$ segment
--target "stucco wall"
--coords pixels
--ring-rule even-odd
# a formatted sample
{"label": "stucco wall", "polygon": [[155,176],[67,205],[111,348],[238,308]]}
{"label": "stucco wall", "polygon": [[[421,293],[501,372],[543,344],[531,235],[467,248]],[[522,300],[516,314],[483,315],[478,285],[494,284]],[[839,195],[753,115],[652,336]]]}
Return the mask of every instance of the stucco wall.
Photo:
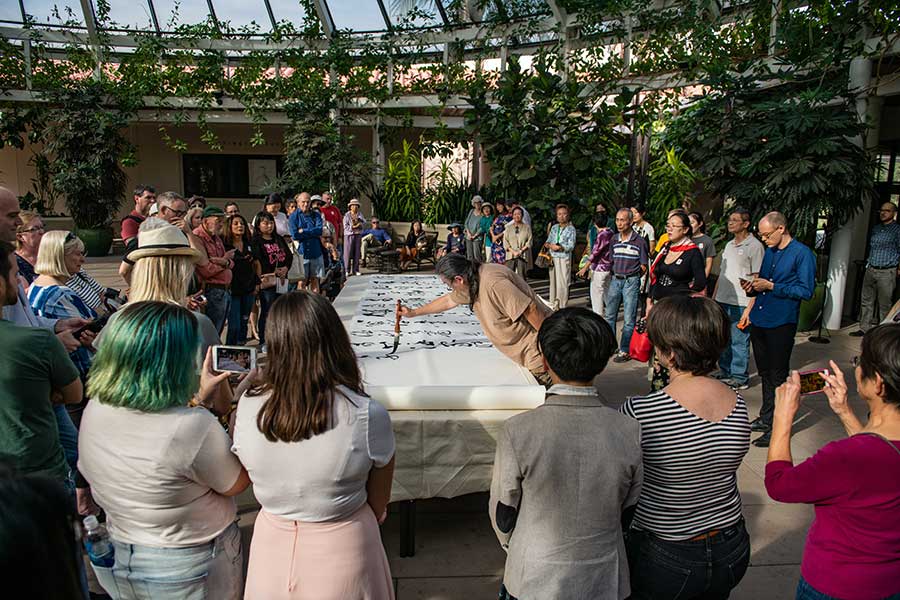
{"label": "stucco wall", "polygon": [[[138,165],[126,170],[128,191],[118,218],[132,210],[131,190],[138,184],[150,184],[160,191],[175,191],[181,194],[191,191],[184,189],[182,153],[171,149],[163,140],[156,123],[135,123],[129,127],[128,136],[137,148]],[[264,127],[265,145],[254,147],[250,145],[252,130],[251,125],[237,124],[212,125],[219,138],[222,148],[220,152],[212,151],[201,141],[199,129],[194,125],[169,128],[171,137],[184,140],[188,145],[187,154],[283,155],[283,140],[284,126],[276,125]],[[9,188],[15,195],[23,195],[33,188],[31,181],[35,174],[28,162],[32,154],[32,148],[27,147],[23,150],[6,147],[0,150],[0,185]],[[261,202],[258,198],[224,199],[210,197],[208,202],[221,206],[230,201],[236,201],[245,215],[254,213],[260,209]],[[346,131],[353,133],[355,145],[369,153],[372,149],[372,132],[370,128],[351,128]],[[371,213],[367,199],[361,197],[366,215]],[[66,212],[61,200],[55,208],[56,212]]]}

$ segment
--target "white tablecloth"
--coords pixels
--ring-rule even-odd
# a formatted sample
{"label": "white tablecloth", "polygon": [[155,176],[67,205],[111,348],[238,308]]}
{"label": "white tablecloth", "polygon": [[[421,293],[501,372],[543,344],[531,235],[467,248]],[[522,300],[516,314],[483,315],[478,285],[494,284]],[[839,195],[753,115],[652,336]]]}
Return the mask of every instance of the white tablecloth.
{"label": "white tablecloth", "polygon": [[505,419],[543,402],[543,389],[528,371],[509,360],[487,341],[475,317],[467,307],[459,307],[452,312],[403,321],[400,346],[396,355],[388,355],[393,345],[394,306],[397,298],[416,307],[447,291],[434,275],[372,275],[351,278],[334,304],[350,336],[364,373],[367,391],[390,409],[396,441],[396,459],[391,501],[438,497],[448,498],[489,489],[497,434]]}

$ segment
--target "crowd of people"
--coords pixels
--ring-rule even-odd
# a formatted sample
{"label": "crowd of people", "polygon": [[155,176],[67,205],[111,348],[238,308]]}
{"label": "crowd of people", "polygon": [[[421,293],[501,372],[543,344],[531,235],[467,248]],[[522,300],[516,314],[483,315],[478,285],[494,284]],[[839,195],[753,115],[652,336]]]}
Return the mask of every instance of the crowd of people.
{"label": "crowd of people", "polygon": [[[15,196],[0,187],[0,336],[0,497],[40,498],[0,517],[0,531],[31,531],[20,547],[0,549],[0,559],[18,565],[28,548],[45,560],[22,566],[24,573],[50,573],[30,580],[34,597],[88,597],[84,564],[69,515],[105,514],[115,562],[90,565],[103,588],[112,598],[391,599],[395,591],[379,531],[391,496],[395,443],[389,413],[367,394],[349,336],[327,296],[330,264],[348,276],[358,272],[363,247],[394,244],[376,219],[364,220],[356,200],[342,216],[330,195],[298,194],[288,215],[275,194],[248,223],[234,202],[223,209],[142,186],[121,233],[128,249],[120,271],[129,283],[127,303],[84,273],[84,245],[73,232],[45,232],[39,216],[20,211]],[[900,325],[870,327],[854,365],[857,390],[869,408],[866,424],[852,413],[842,368],[832,362],[825,394],[849,435],[794,466],[789,446],[800,394],[799,374],[788,370],[800,301],[812,294],[814,259],[810,250],[793,238],[781,213],[765,214],[754,237],[747,210],[731,210],[719,278],[709,286],[715,244],[704,232],[703,215],[672,211],[659,246],[641,207],[596,212],[581,265],[572,264],[577,233],[563,204],[546,236],[535,236],[525,207],[475,200],[465,223],[454,223],[434,272],[451,291],[424,306],[400,306],[400,316],[410,319],[467,305],[494,346],[548,387],[544,405],[506,420],[498,436],[487,513],[507,556],[499,598],[725,599],[746,573],[752,553],[736,477],[755,429],[769,448],[765,487],[775,500],[815,504],[817,514],[805,547],[797,598],[900,598],[900,476],[900,431]],[[652,391],[618,399],[604,399],[593,385],[610,361],[626,362],[636,322],[643,317],[654,349]],[[245,344],[258,300],[258,337],[268,360],[241,379],[213,370],[211,346],[220,344],[226,323],[228,344]],[[234,497],[251,485],[261,508],[255,522],[246,576]],[[524,278],[543,239],[552,269],[550,303],[539,297]],[[762,378],[763,408],[751,423],[744,397],[751,346]],[[573,271],[591,277],[591,310],[566,306]],[[425,230],[418,222],[398,247],[404,263],[414,259]],[[616,336],[619,308],[624,307],[623,332]]]}

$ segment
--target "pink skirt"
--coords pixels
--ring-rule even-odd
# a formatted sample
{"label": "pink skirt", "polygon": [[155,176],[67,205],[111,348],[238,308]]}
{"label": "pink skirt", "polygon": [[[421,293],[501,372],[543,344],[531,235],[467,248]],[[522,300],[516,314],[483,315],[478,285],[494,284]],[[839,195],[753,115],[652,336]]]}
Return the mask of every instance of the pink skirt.
{"label": "pink skirt", "polygon": [[344,521],[312,523],[288,520],[261,510],[256,520],[251,543],[244,600],[395,600],[390,569],[381,540],[377,521],[370,506],[365,504]]}

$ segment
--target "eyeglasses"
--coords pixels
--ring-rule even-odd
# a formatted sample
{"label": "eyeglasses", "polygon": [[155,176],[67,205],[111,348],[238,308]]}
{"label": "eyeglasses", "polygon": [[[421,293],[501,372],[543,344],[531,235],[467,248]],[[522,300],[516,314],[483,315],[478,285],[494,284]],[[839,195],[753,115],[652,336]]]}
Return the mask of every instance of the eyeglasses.
{"label": "eyeglasses", "polygon": [[182,217],[186,215],[188,211],[186,211],[176,210],[166,206],[162,206],[160,210],[165,211],[172,214],[177,217]]}
{"label": "eyeglasses", "polygon": [[760,236],[763,241],[765,241],[779,230],[784,228],[781,226],[774,228],[773,230],[768,232],[764,232],[760,231]]}

